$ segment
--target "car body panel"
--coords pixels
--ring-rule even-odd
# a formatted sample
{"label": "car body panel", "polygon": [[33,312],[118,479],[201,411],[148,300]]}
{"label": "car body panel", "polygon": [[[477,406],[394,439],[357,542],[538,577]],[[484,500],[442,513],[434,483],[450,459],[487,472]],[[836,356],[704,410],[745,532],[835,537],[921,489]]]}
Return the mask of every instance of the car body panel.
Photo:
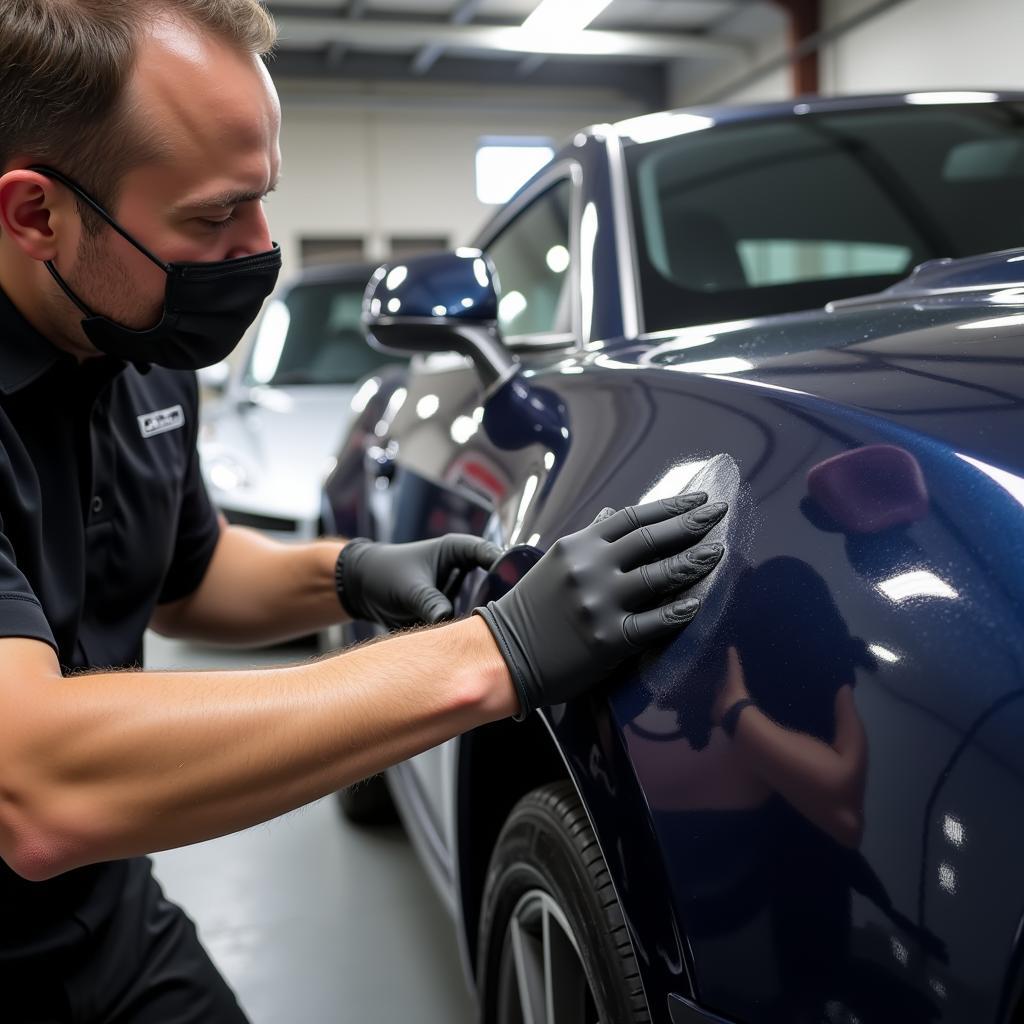
{"label": "car body panel", "polygon": [[[577,139],[581,217],[593,201],[600,244],[584,246],[580,335],[558,351],[517,344],[522,374],[486,399],[468,361],[430,355],[388,386],[403,397],[387,420],[355,422],[327,491],[329,503],[382,539],[411,540],[455,531],[482,534],[513,549],[498,573],[469,580],[457,605],[462,612],[513,583],[556,538],[583,527],[600,511],[699,487],[733,508],[711,537],[725,542],[728,555],[711,579],[696,588],[705,605],[695,622],[668,647],[619,668],[605,687],[540,715],[590,815],[629,927],[654,1021],[687,1020],[690,1010],[738,1021],[809,1020],[814,1007],[830,1021],[1003,1021],[1012,998],[1024,905],[1024,827],[1020,822],[1024,711],[1024,260],[1022,251],[934,265],[887,292],[814,311],[634,336],[622,292],[629,270],[615,246],[614,149],[598,131]],[[798,771],[774,792],[711,724],[710,707],[733,646],[760,704],[805,746],[831,743],[833,693],[850,692],[868,750],[863,797],[827,805]],[[413,829],[432,828],[437,880],[462,918],[461,938],[469,962],[473,943],[458,835],[474,825],[458,783],[472,768],[472,736],[446,744],[391,774],[392,786],[424,807]],[[371,450],[388,451],[386,481],[352,489],[354,466]]]}

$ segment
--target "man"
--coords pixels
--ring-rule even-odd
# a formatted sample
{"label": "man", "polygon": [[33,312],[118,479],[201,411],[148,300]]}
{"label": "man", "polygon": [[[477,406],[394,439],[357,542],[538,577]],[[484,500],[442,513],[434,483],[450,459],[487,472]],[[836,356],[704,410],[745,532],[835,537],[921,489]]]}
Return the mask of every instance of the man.
{"label": "man", "polygon": [[235,344],[275,281],[280,261],[260,203],[277,182],[279,105],[262,60],[273,43],[273,25],[256,0],[6,0],[0,7],[0,857],[0,1017],[6,1021],[242,1021],[241,1013],[180,911],[163,900],[143,855],[239,830],[302,805],[473,727],[576,696],[630,653],[676,632],[698,609],[679,592],[712,571],[722,548],[697,542],[726,511],[699,493],[612,514],[556,544],[517,588],[464,621],[406,633],[311,664],[272,670],[188,673],[141,673],[141,640],[147,624],[169,636],[231,642],[270,642],[318,630],[352,613],[395,626],[450,618],[452,607],[441,591],[453,572],[492,565],[500,550],[476,538],[454,537],[402,546],[328,540],[292,548],[218,521],[202,487],[195,454],[196,368],[220,358]]}

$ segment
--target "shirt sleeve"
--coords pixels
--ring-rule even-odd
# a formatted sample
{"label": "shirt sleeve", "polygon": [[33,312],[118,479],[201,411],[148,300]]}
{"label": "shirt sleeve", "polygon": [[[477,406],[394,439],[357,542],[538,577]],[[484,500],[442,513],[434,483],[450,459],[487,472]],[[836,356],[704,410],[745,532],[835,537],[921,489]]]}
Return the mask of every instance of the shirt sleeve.
{"label": "shirt sleeve", "polygon": [[[207,492],[200,468],[195,432],[192,433],[190,455],[183,485],[177,533],[172,558],[157,603],[171,602],[188,596],[198,588],[208,568],[220,535],[220,526],[217,514]],[[192,423],[197,422],[198,398],[194,391]]]}
{"label": "shirt sleeve", "polygon": [[14,551],[6,535],[0,532],[0,637],[9,638],[17,637],[41,640],[57,651],[57,644],[42,607],[26,578],[17,566]]}

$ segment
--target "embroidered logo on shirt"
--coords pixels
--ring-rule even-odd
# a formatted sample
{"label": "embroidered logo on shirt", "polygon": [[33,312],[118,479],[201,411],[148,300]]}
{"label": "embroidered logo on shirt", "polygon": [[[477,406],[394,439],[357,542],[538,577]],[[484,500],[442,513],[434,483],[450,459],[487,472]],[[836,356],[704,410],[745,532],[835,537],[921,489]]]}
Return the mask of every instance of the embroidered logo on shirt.
{"label": "embroidered logo on shirt", "polygon": [[137,416],[141,434],[145,438],[184,427],[185,419],[181,404]]}

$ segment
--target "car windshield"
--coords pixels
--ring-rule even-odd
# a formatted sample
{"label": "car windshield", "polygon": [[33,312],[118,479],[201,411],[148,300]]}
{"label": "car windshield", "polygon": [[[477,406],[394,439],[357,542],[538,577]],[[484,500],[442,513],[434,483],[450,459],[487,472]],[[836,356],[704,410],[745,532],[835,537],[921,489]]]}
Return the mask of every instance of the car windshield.
{"label": "car windshield", "polygon": [[958,257],[1024,245],[1024,103],[986,103],[937,106],[909,104],[898,108],[798,116],[714,127],[712,120],[687,113],[658,115],[667,135],[673,118],[686,133],[656,140],[658,124],[646,117],[646,132],[635,132],[627,152],[646,328],[650,333],[690,325],[810,309],[832,300],[880,290],[903,277],[918,263],[938,257]]}
{"label": "car windshield", "polygon": [[337,385],[354,383],[387,362],[401,362],[400,357],[386,356],[369,347],[362,330],[360,319],[365,282],[359,281],[301,282],[268,302],[260,321],[245,373],[245,384],[282,386],[303,385]]}

